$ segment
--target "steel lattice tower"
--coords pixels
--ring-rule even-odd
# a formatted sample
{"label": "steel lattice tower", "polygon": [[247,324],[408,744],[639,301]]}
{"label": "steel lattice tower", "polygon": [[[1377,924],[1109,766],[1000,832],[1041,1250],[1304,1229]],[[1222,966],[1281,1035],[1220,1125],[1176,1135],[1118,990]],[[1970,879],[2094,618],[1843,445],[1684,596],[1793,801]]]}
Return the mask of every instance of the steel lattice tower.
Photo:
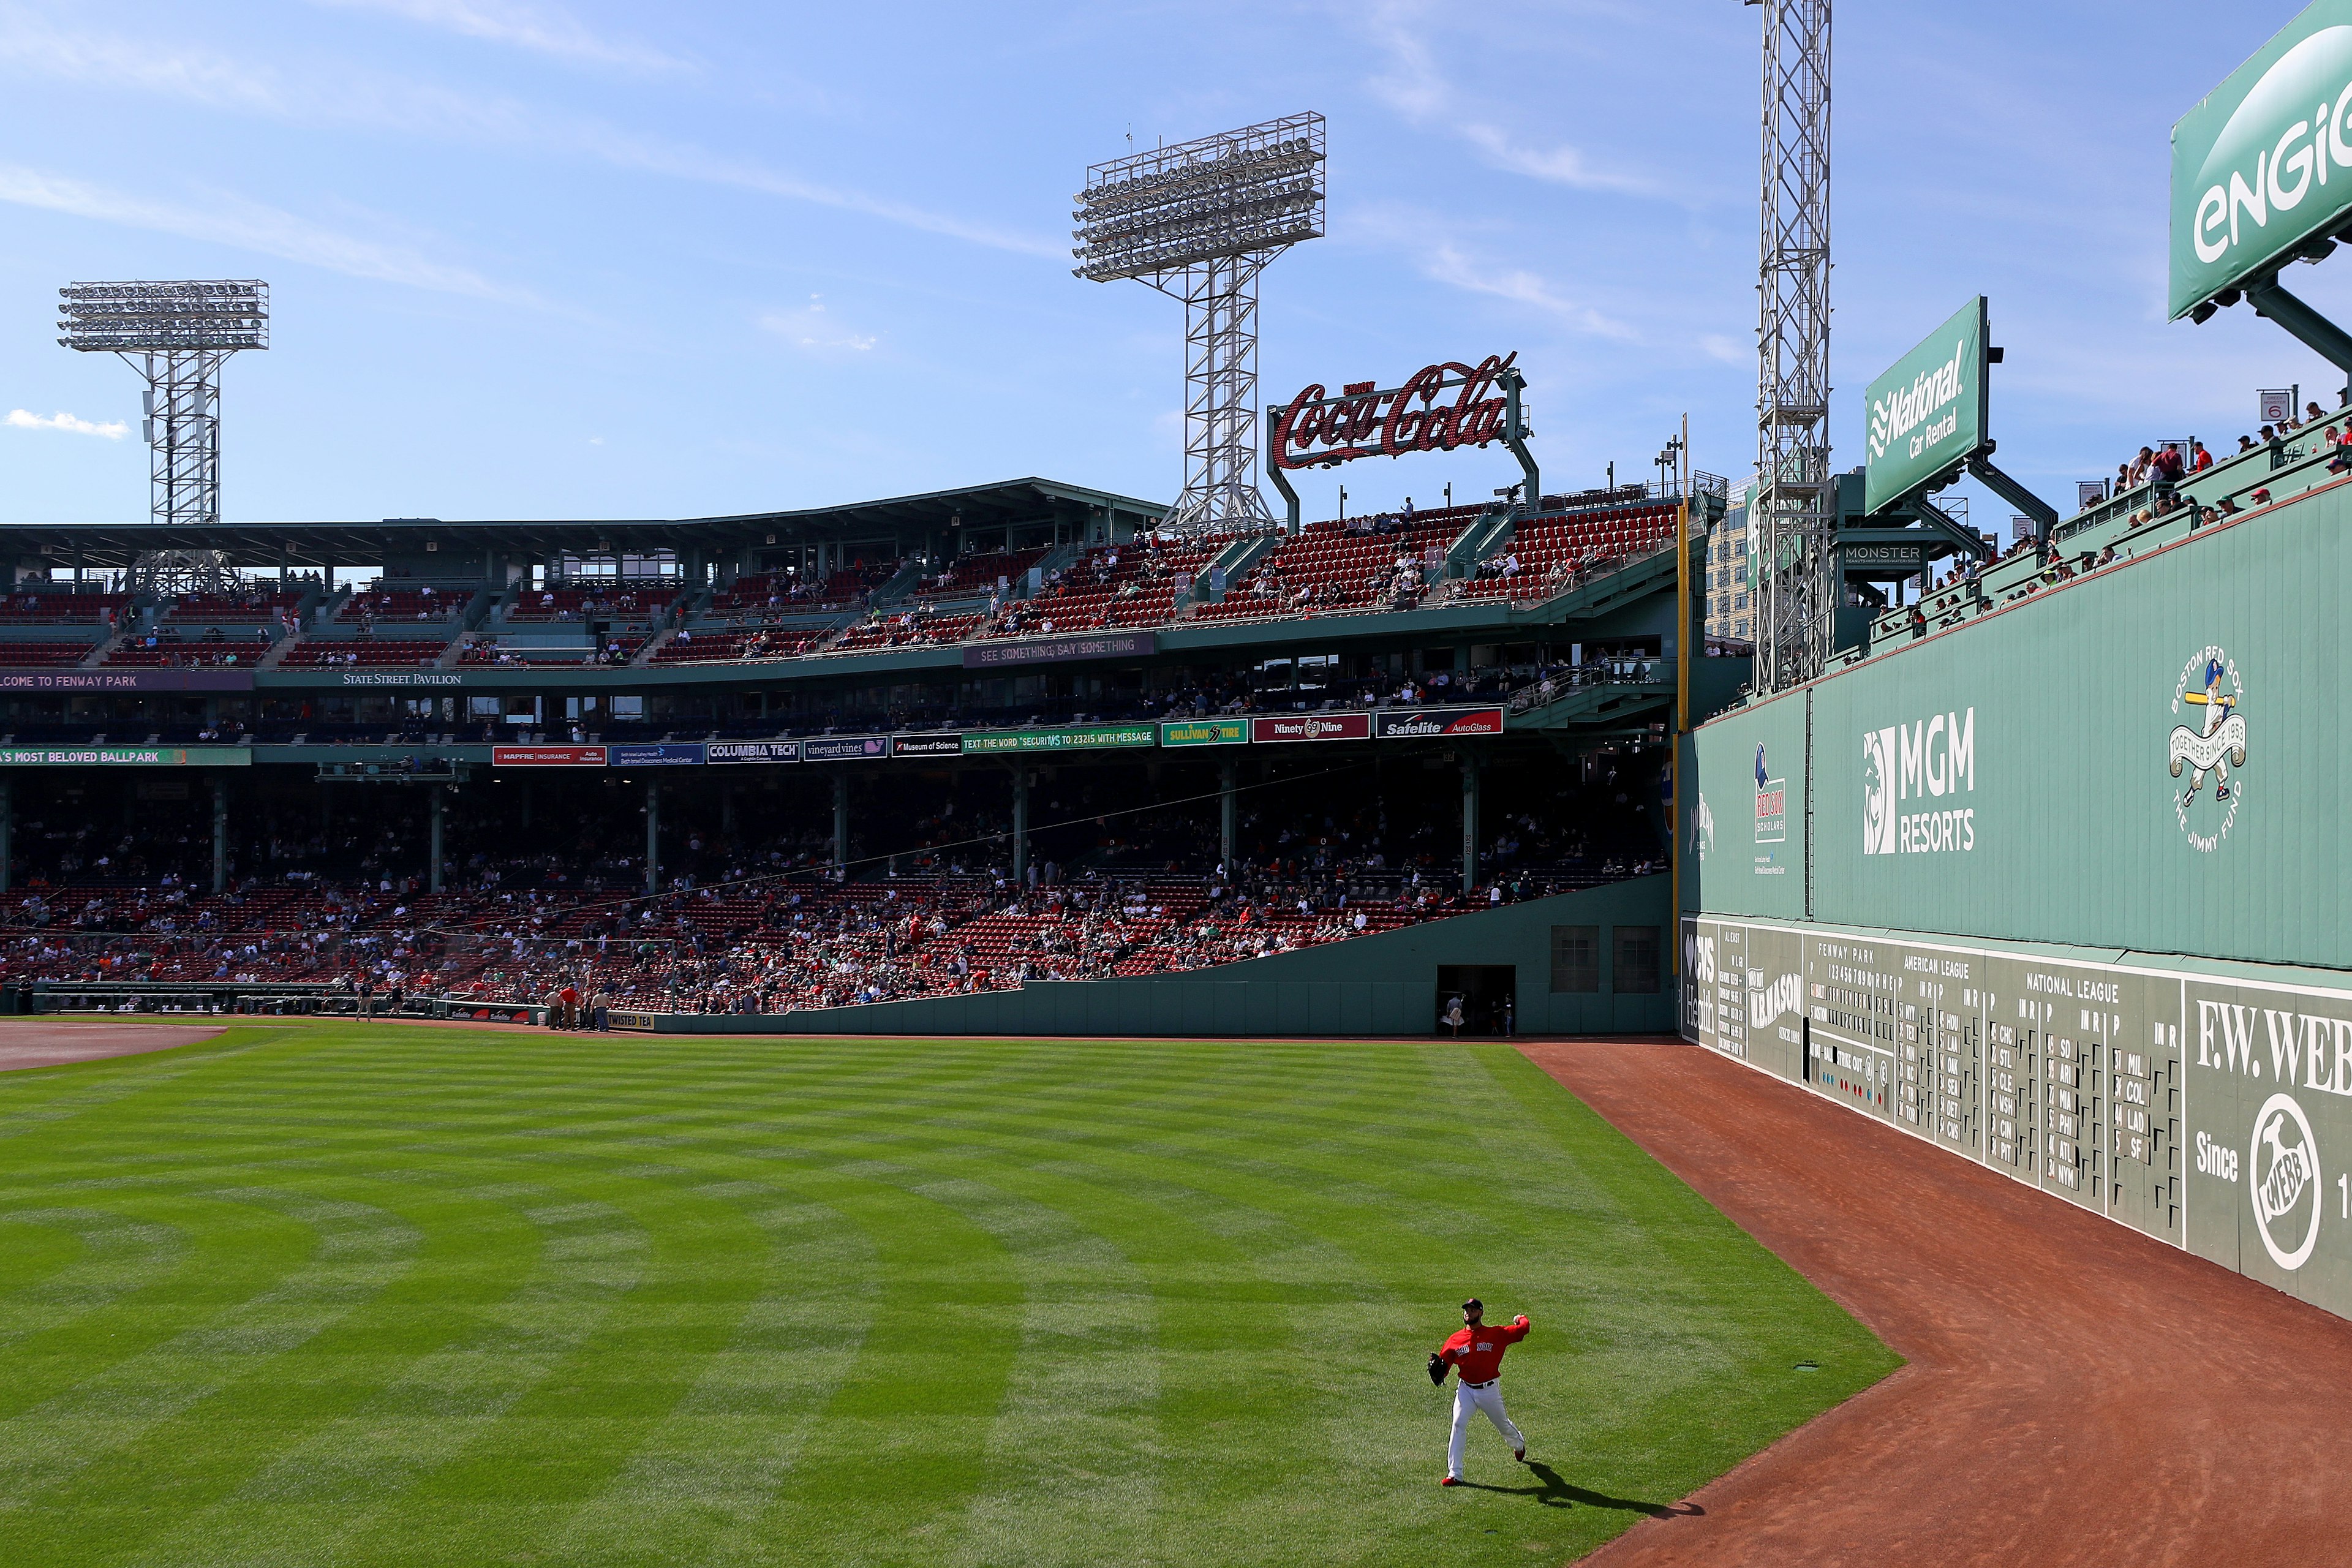
{"label": "steel lattice tower", "polygon": [[1180,529],[1235,522],[1270,524],[1274,520],[1258,489],[1257,281],[1265,267],[1291,245],[1323,234],[1324,118],[1309,111],[1092,166],[1078,201],[1075,276],[1092,280],[1135,279],[1183,303],[1186,312],[1185,487],[1166,524]]}
{"label": "steel lattice tower", "polygon": [[1783,689],[1822,673],[1832,651],[1838,594],[1832,551],[1835,493],[1829,464],[1829,365],[1831,0],[1764,0],[1758,489],[1750,520],[1757,543],[1759,598],[1755,689]]}
{"label": "steel lattice tower", "polygon": [[1186,484],[1167,524],[1177,529],[1222,521],[1272,522],[1272,516],[1258,488],[1256,432],[1257,395],[1256,312],[1258,274],[1278,251],[1260,251],[1208,260],[1150,280],[1154,288],[1183,302],[1186,312]]}
{"label": "steel lattice tower", "polygon": [[268,284],[257,280],[192,280],[173,282],[76,283],[61,289],[60,344],[81,352],[113,353],[141,373],[145,382],[143,433],[151,447],[151,508],[152,522],[205,527],[219,523],[220,506],[219,372],[230,355],[242,350],[268,348]]}

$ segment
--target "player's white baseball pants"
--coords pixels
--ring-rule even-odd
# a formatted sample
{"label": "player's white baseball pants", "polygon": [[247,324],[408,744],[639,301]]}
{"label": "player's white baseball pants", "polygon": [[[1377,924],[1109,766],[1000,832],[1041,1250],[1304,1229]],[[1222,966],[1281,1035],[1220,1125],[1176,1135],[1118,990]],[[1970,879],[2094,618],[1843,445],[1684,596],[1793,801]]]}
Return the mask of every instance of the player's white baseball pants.
{"label": "player's white baseball pants", "polygon": [[1457,1384],[1448,1460],[1448,1474],[1457,1479],[1461,1478],[1468,1429],[1474,1412],[1483,1411],[1515,1452],[1525,1450],[1526,1444],[1521,1433],[1507,1415],[1496,1381],[1477,1386]]}

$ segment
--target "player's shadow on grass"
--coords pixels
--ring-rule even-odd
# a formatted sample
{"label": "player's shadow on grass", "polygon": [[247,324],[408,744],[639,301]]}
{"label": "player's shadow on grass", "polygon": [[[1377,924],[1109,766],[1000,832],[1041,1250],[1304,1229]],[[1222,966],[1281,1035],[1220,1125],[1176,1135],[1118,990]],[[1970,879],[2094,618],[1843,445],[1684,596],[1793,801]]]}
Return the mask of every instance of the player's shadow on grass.
{"label": "player's shadow on grass", "polygon": [[1542,1507],[1567,1508],[1578,1505],[1642,1513],[1653,1517],[1704,1515],[1704,1508],[1688,1501],[1668,1504],[1612,1497],[1570,1483],[1542,1461],[1529,1461],[1526,1468],[1540,1483],[1532,1487],[1503,1487],[1471,1481],[1463,1483],[1468,1488],[1531,1498]]}

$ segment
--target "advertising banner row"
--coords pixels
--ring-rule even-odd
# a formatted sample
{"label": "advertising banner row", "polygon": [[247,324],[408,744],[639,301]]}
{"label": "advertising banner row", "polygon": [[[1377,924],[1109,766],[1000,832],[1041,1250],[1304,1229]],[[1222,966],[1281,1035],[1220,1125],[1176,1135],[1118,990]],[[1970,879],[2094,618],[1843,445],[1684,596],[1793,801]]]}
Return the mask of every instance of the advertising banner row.
{"label": "advertising banner row", "polygon": [[[2352,989],[2274,983],[2171,967],[2152,955],[2060,957],[1981,947],[1929,936],[1694,917],[1683,921],[1682,1034],[1695,1043],[1787,1079],[1994,1171],[2336,1312],[2352,1317]],[[1948,1201],[1942,1188],[1929,1184],[1891,1201],[1932,1205]]]}
{"label": "advertising banner row", "polygon": [[247,766],[252,763],[252,752],[244,747],[199,745],[181,747],[152,746],[30,747],[0,746],[0,767],[50,766]]}
{"label": "advertising banner row", "polygon": [[1444,737],[1492,736],[1503,733],[1506,715],[1501,708],[1439,708],[1360,712],[1058,727],[1026,730],[809,738],[783,741],[588,745],[499,745],[492,748],[493,766],[585,768],[686,766],[900,759],[928,760],[980,755]]}

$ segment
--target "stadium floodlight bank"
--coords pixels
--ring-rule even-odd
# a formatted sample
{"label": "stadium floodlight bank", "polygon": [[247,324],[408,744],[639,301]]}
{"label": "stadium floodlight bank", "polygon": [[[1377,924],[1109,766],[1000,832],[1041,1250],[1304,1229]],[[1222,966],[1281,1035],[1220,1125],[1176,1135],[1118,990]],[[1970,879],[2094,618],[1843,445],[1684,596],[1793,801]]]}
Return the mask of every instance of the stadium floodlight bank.
{"label": "stadium floodlight bank", "polygon": [[268,285],[260,280],[189,280],[73,283],[61,289],[60,345],[82,352],[151,353],[265,350],[268,347]]}
{"label": "stadium floodlight bank", "polygon": [[1274,521],[1256,486],[1256,276],[1282,249],[1325,234],[1325,121],[1311,110],[1090,166],[1075,214],[1075,276],[1093,282],[1139,279],[1186,306],[1186,485],[1167,523],[1179,531],[1232,522],[1271,524]]}
{"label": "stadium floodlight bank", "polygon": [[153,523],[210,527],[219,522],[218,374],[229,354],[268,348],[268,284],[249,280],[77,282],[60,289],[59,345],[83,353],[114,353],[139,370],[145,381],[142,432],[151,447],[151,511]]}
{"label": "stadium floodlight bank", "polygon": [[1325,124],[1321,114],[1309,111],[1093,165],[1075,214],[1078,277],[1092,281],[1136,279],[1211,259],[1277,249],[1324,235]]}

